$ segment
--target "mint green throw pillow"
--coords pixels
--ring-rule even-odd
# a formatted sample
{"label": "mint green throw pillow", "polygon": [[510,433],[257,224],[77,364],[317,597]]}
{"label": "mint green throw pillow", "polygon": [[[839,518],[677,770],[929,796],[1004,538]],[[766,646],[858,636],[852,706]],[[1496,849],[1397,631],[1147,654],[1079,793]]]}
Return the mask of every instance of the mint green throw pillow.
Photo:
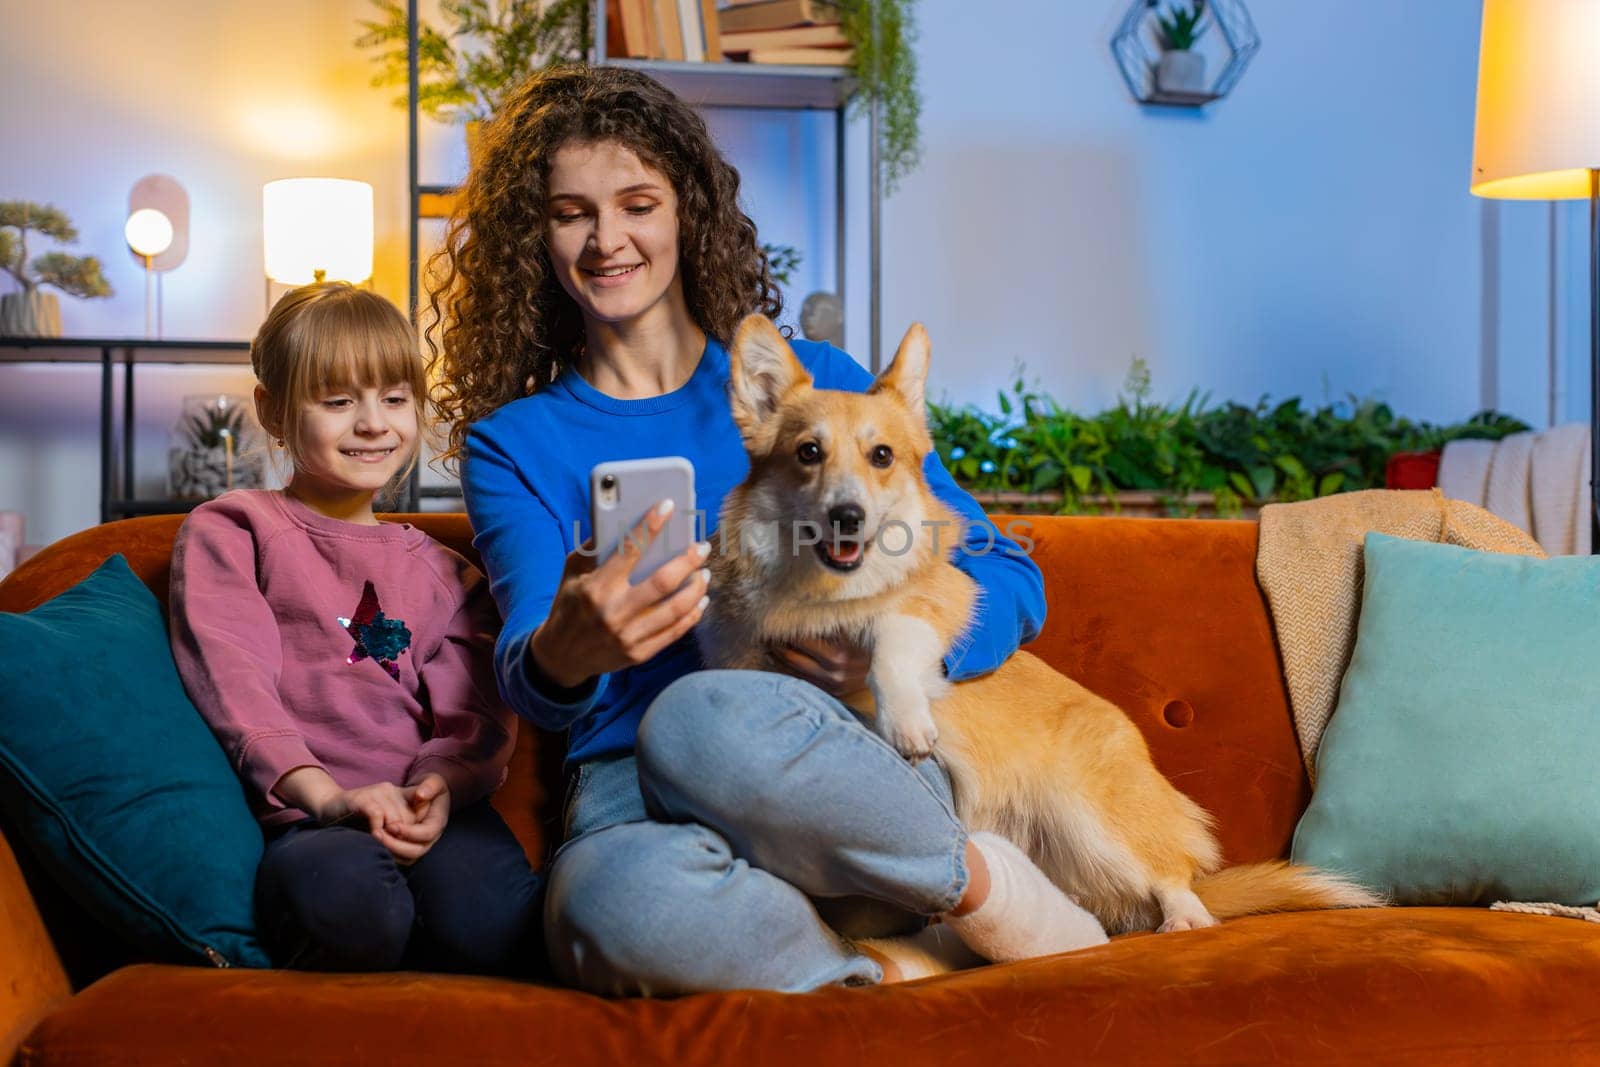
{"label": "mint green throw pillow", "polygon": [[1339,871],[1403,904],[1480,904],[1508,900],[1593,904],[1600,898],[1600,558],[1531,559],[1368,533],[1365,543],[1365,584],[1356,643],[1337,706],[1317,754],[1317,790],[1295,833],[1293,861]]}

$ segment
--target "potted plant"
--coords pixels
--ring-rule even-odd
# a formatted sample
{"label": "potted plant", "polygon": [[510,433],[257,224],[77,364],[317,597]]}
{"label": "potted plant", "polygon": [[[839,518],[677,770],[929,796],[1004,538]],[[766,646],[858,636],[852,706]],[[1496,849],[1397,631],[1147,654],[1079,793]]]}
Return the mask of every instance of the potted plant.
{"label": "potted plant", "polygon": [[0,265],[20,286],[20,292],[0,296],[0,336],[59,336],[62,331],[58,296],[40,291],[42,286],[51,286],[74,297],[93,298],[110,296],[113,290],[102,274],[98,258],[91,256],[78,257],[59,252],[47,252],[28,261],[28,234],[33,231],[66,245],[77,241],[77,232],[65,214],[52,206],[23,201],[0,201]]}
{"label": "potted plant", "polygon": [[1457,438],[1497,439],[1529,428],[1510,416],[1484,411],[1461,423],[1441,427],[1397,417],[1385,403],[1355,399],[1310,410],[1296,397],[1277,403],[1211,405],[1197,392],[1176,405],[1152,401],[1149,368],[1136,358],[1118,404],[1094,416],[1065,411],[1048,396],[1027,389],[1019,375],[1010,392],[998,394],[999,414],[935,403],[929,405],[930,430],[936,449],[953,476],[988,508],[1009,511],[1091,512],[1107,510],[1150,515],[1249,515],[1265,503],[1293,501],[1386,485],[1386,466],[1397,453],[1434,450]]}
{"label": "potted plant", "polygon": [[[418,20],[418,108],[431,119],[466,125],[469,157],[474,149],[478,124],[494,115],[508,95],[534,72],[548,66],[584,60],[592,44],[590,0],[441,0],[440,10],[450,24],[443,32]],[[367,31],[356,40],[357,46],[381,49],[374,59],[380,70],[372,79],[373,86],[408,85],[408,33],[406,7],[397,0],[372,0],[382,17],[360,23]],[[404,92],[394,100],[397,107],[408,105]]]}
{"label": "potted plant", "polygon": [[1199,93],[1205,90],[1205,58],[1193,48],[1208,26],[1202,22],[1205,0],[1193,0],[1192,5],[1175,4],[1164,13],[1157,11],[1155,35],[1162,54],[1156,68],[1156,86],[1162,92]]}
{"label": "potted plant", "polygon": [[169,489],[173,497],[183,499],[208,499],[234,488],[260,488],[264,483],[264,465],[245,403],[241,398],[228,395],[185,396],[182,414],[175,428],[169,452]]}

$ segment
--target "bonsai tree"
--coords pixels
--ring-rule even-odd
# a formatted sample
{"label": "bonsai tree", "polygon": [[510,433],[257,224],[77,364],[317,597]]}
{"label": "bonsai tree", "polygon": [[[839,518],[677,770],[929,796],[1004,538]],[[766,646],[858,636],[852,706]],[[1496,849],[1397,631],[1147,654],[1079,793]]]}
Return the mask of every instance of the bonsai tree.
{"label": "bonsai tree", "polygon": [[[443,32],[418,20],[419,109],[432,118],[458,123],[486,120],[496,112],[508,94],[534,72],[548,66],[584,60],[592,42],[589,0],[441,0],[440,8],[450,25]],[[397,0],[372,0],[382,17],[360,22],[367,31],[354,43],[383,50],[374,59],[381,67],[371,83],[375,86],[408,84],[408,32],[405,6]],[[407,106],[404,93],[395,99],[396,106]]]}
{"label": "bonsai tree", "polygon": [[1156,18],[1156,37],[1163,51],[1190,51],[1207,28],[1201,22],[1204,12],[1205,0],[1194,0],[1193,6],[1175,5],[1163,13],[1158,12]]}
{"label": "bonsai tree", "polygon": [[0,201],[0,265],[17,283],[24,294],[32,294],[41,286],[52,286],[67,294],[84,298],[106,297],[112,295],[112,288],[102,275],[100,262],[93,256],[74,256],[60,252],[47,252],[28,261],[28,233],[35,232],[64,244],[76,242],[77,232],[65,214],[52,206],[23,201]]}

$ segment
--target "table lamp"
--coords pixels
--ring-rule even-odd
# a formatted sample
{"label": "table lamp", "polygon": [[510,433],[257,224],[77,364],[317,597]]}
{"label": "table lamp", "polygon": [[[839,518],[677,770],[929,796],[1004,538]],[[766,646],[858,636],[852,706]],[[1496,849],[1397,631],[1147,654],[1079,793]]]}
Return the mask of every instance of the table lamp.
{"label": "table lamp", "polygon": [[1483,0],[1471,193],[1486,198],[1532,200],[1588,199],[1590,208],[1589,288],[1590,306],[1590,504],[1591,551],[1600,553],[1600,299],[1600,98],[1600,3],[1595,0]]}
{"label": "table lamp", "polygon": [[373,266],[373,189],[368,183],[344,179],[298,178],[269,182],[263,188],[263,226],[265,267],[269,308],[272,281],[288,285],[304,285],[315,281],[336,280],[360,283],[371,277]]}

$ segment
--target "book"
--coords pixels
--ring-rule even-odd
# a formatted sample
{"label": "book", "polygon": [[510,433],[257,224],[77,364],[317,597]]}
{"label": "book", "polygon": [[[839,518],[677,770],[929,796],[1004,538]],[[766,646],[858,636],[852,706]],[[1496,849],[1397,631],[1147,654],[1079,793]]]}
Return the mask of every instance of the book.
{"label": "book", "polygon": [[761,30],[775,29],[820,22],[838,22],[837,6],[827,0],[757,0],[721,9],[718,14],[722,35]]}
{"label": "book", "polygon": [[680,32],[683,45],[685,62],[703,62],[705,58],[705,39],[701,19],[700,0],[676,0]]}
{"label": "book", "polygon": [[722,34],[721,47],[724,52],[743,52],[755,49],[808,47],[848,47],[849,43],[837,23],[824,23],[815,25],[769,30]]}
{"label": "book", "polygon": [[649,5],[651,0],[608,0],[607,50],[610,55],[629,58],[651,58],[657,54],[652,12]]}
{"label": "book", "polygon": [[790,48],[786,49],[753,49],[748,54],[748,61],[752,63],[813,65],[822,66],[848,66],[853,60],[853,48]]}
{"label": "book", "polygon": [[654,21],[657,38],[657,49],[653,55],[659,58],[671,61],[683,61],[685,57],[684,43],[677,0],[649,0],[649,7]]}
{"label": "book", "polygon": [[705,39],[706,60],[710,62],[721,62],[725,57],[725,49],[721,42],[720,28],[716,0],[701,0],[701,22]]}

